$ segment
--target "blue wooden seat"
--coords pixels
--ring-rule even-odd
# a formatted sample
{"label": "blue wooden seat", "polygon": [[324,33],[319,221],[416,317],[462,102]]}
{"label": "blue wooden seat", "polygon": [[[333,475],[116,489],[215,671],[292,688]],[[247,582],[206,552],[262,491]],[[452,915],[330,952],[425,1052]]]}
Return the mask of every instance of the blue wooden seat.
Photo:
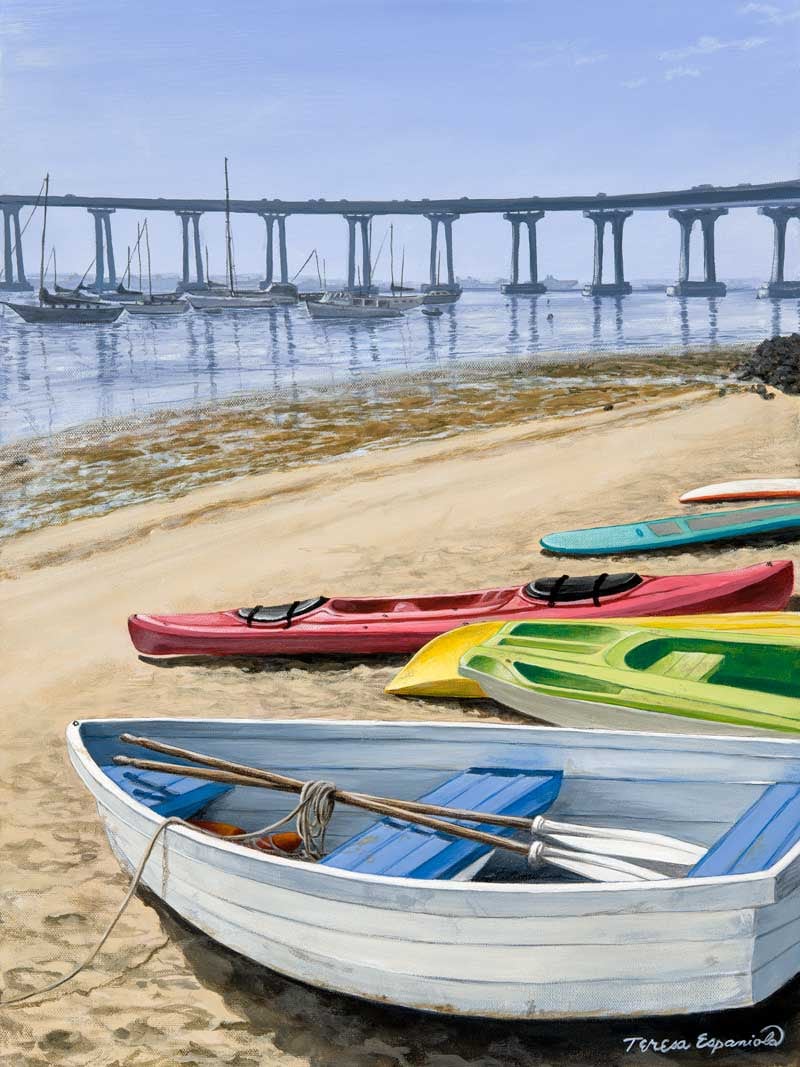
{"label": "blue wooden seat", "polygon": [[691,878],[746,874],[765,870],[774,864],[800,841],[800,785],[793,783],[777,783],[768,787],[760,796],[694,866],[686,875]]}
{"label": "blue wooden seat", "polygon": [[[325,865],[362,873],[425,879],[449,879],[468,876],[492,851],[489,845],[453,837],[431,829],[391,818],[384,818],[344,843],[320,862]],[[418,800],[426,803],[494,814],[533,817],[549,808],[558,794],[562,777],[561,772],[491,768],[472,768],[456,775]],[[505,836],[513,836],[515,829],[492,825],[461,822],[466,826]]]}
{"label": "blue wooden seat", "polygon": [[196,815],[213,800],[230,791],[233,787],[211,782],[205,782],[196,778],[114,765],[101,766],[102,771],[130,796],[154,812],[165,817],[175,816],[186,819]]}

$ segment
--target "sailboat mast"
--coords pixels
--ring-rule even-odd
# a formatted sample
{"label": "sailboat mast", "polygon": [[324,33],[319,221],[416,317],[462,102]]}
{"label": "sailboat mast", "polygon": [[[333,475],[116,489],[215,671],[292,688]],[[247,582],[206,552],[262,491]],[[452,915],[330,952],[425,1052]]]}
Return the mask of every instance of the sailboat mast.
{"label": "sailboat mast", "polygon": [[39,295],[40,307],[42,303],[42,295],[44,288],[45,260],[46,234],[47,211],[49,190],[49,171],[45,177],[44,203],[41,245],[40,270],[40,284]]}
{"label": "sailboat mast", "polygon": [[131,249],[129,245],[127,249],[128,254],[127,263],[127,288],[130,289],[131,283]]}
{"label": "sailboat mast", "polygon": [[148,289],[150,302],[152,303],[152,287],[151,264],[151,258],[149,240],[149,231],[147,218],[145,219],[144,226],[144,232],[146,244],[147,271],[148,277]]}
{"label": "sailboat mast", "polygon": [[225,208],[226,230],[226,249],[227,269],[230,293],[234,295],[234,282],[232,252],[232,239],[231,234],[230,211],[229,177],[228,172],[228,159],[226,156],[224,161],[225,183]]}
{"label": "sailboat mast", "polygon": [[141,238],[141,226],[137,221],[137,245],[138,267],[138,287],[140,292],[142,289],[143,276],[142,269]]}
{"label": "sailboat mast", "polygon": [[393,291],[395,287],[394,270],[393,247],[393,224],[390,224],[390,262],[391,284],[391,288]]}

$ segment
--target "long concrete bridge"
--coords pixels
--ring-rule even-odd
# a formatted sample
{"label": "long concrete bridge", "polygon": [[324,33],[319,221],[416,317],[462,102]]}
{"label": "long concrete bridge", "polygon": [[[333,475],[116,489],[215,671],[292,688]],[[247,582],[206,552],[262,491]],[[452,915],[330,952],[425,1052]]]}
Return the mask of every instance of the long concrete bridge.
{"label": "long concrete bridge", "polygon": [[[623,223],[636,211],[667,211],[681,229],[678,281],[666,291],[672,296],[724,295],[726,286],[715,277],[715,224],[732,209],[755,208],[773,223],[774,247],[771,277],[762,294],[774,297],[800,296],[800,281],[785,280],[785,239],[788,220],[800,217],[800,179],[782,182],[728,186],[697,185],[689,189],[629,194],[546,197],[334,201],[232,200],[228,203],[232,214],[261,216],[266,227],[265,287],[275,281],[274,242],[276,228],[280,281],[288,281],[286,219],[293,215],[340,215],[348,227],[348,287],[367,289],[371,284],[370,221],[377,216],[422,216],[430,222],[430,287],[438,285],[439,229],[443,230],[447,279],[441,287],[457,289],[454,266],[453,224],[465,215],[496,214],[511,223],[511,280],[504,290],[510,293],[538,293],[546,291],[538,276],[537,224],[549,212],[581,212],[594,227],[594,279],[583,291],[588,295],[620,295],[631,291],[625,276],[623,258]],[[118,210],[174,213],[180,221],[182,241],[182,286],[188,290],[207,287],[201,251],[199,223],[202,214],[225,212],[226,202],[221,199],[178,199],[66,195],[49,197],[50,208],[83,208],[92,216],[95,238],[95,286],[98,290],[118,284],[110,218]],[[37,195],[0,194],[0,209],[3,215],[3,272],[0,288],[30,289],[24,270],[19,212],[40,202]],[[691,231],[698,221],[703,237],[703,281],[689,280]],[[520,279],[520,235],[523,224],[528,233],[528,280]],[[606,226],[612,234],[613,280],[603,278]],[[357,261],[360,257],[360,281],[356,283]]]}

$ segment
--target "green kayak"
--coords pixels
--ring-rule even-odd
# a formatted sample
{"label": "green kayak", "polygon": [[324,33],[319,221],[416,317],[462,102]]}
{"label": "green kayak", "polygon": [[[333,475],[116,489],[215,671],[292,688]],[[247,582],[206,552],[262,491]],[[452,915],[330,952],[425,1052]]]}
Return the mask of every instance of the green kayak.
{"label": "green kayak", "polygon": [[462,655],[458,673],[477,682],[487,695],[508,706],[540,720],[571,726],[671,729],[685,717],[744,729],[800,731],[800,643],[799,639],[706,630],[638,629],[633,622],[516,622],[502,627],[494,636]]}

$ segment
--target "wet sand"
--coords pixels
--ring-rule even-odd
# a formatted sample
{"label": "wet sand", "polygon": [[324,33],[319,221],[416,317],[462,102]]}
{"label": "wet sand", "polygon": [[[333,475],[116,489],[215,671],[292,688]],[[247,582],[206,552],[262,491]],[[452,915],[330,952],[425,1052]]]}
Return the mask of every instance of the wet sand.
{"label": "wet sand", "polygon": [[[750,392],[711,398],[706,388],[567,417],[532,420],[260,474],[247,474],[186,493],[19,535],[0,544],[0,646],[3,651],[4,713],[0,722],[0,980],[8,996],[47,983],[87,953],[118,905],[127,886],[100,831],[93,804],[67,764],[63,728],[74,718],[109,715],[310,716],[402,719],[495,717],[523,721],[491,704],[392,699],[381,692],[400,660],[366,662],[325,659],[158,664],[138,659],[128,642],[124,619],[132,610],[184,610],[280,602],[319,593],[416,593],[506,584],[565,569],[562,561],[540,554],[537,538],[548,530],[676,513],[682,489],[727,477],[800,472],[800,400],[779,395],[768,403]],[[0,1015],[0,1064],[132,1065],[223,1064],[299,1067],[498,1067],[504,1065],[707,1062],[708,1053],[625,1053],[625,1036],[694,1040],[701,1032],[744,1038],[770,1022],[786,1028],[787,1043],[775,1053],[717,1052],[714,1063],[790,1064],[799,1056],[796,984],[755,1010],[702,1018],[581,1023],[505,1024],[450,1020],[363,1004],[298,985],[221,949],[149,898],[136,898],[96,962],[64,990]],[[569,568],[676,572],[722,569],[797,554],[797,542],[762,543],[650,557],[576,561]]]}
{"label": "wet sand", "polygon": [[0,537],[98,514],[143,501],[174,499],[194,489],[244,475],[291,469],[372,449],[452,436],[465,430],[513,425],[544,417],[601,409],[606,405],[669,396],[693,387],[713,392],[724,382],[743,353],[730,348],[684,355],[660,354],[614,360],[608,358],[552,364],[524,359],[501,364],[469,363],[395,378],[387,377],[357,386],[309,390],[297,396],[255,393],[191,408],[89,424],[43,438],[31,438],[0,448],[0,477],[3,507],[0,511]]}

